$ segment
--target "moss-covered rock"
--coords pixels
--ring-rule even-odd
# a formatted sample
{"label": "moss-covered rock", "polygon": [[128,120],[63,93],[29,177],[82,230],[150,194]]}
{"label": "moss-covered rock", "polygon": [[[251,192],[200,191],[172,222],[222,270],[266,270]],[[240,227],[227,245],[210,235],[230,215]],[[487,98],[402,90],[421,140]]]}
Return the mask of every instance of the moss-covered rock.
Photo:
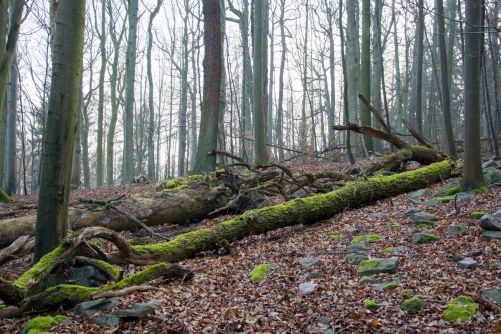
{"label": "moss-covered rock", "polygon": [[470,217],[474,219],[479,219],[483,217],[486,213],[482,211],[473,211],[472,213],[471,211]]}
{"label": "moss-covered rock", "polygon": [[384,273],[390,273],[388,274],[396,273],[398,266],[398,258],[390,258],[388,259],[374,259],[362,261],[358,266],[357,273],[359,277],[372,275]]}
{"label": "moss-covered rock", "polygon": [[413,297],[406,299],[400,306],[401,309],[406,312],[410,314],[414,314],[417,313],[423,309],[425,305],[424,301],[417,297]]}
{"label": "moss-covered rock", "polygon": [[23,334],[38,334],[47,333],[50,329],[66,319],[67,317],[60,315],[53,317],[37,317],[32,319],[27,322],[23,331]]}
{"label": "moss-covered rock", "polygon": [[445,320],[453,322],[465,322],[471,319],[475,314],[478,308],[477,304],[475,302],[472,297],[466,296],[460,296],[456,298],[453,298],[447,306],[445,310],[442,314],[442,316]]}
{"label": "moss-covered rock", "polygon": [[427,233],[423,233],[419,232],[421,233],[415,233],[412,237],[412,241],[418,244],[422,244],[431,243],[439,240],[439,237],[432,234]]}
{"label": "moss-covered rock", "polygon": [[378,304],[378,303],[374,301],[369,299],[365,299],[362,304],[364,308],[370,310],[370,311],[374,311],[380,308],[382,306]]}
{"label": "moss-covered rock", "polygon": [[392,222],[388,224],[388,227],[392,229],[395,229],[399,227],[401,225],[395,222]]}
{"label": "moss-covered rock", "polygon": [[394,255],[399,254],[399,252],[398,248],[394,247],[388,247],[382,250],[382,254],[387,255]]}
{"label": "moss-covered rock", "polygon": [[257,283],[262,281],[266,279],[267,274],[271,266],[267,263],[262,263],[264,264],[260,264],[250,271],[249,276],[250,281],[254,283]]}
{"label": "moss-covered rock", "polygon": [[381,238],[382,237],[378,234],[362,234],[364,235],[359,235],[352,239],[351,243],[353,244],[355,243],[366,242],[370,242],[368,243],[379,241]]}
{"label": "moss-covered rock", "polygon": [[398,283],[396,282],[389,282],[385,284],[383,288],[385,289],[383,290],[393,290],[397,288],[398,287]]}

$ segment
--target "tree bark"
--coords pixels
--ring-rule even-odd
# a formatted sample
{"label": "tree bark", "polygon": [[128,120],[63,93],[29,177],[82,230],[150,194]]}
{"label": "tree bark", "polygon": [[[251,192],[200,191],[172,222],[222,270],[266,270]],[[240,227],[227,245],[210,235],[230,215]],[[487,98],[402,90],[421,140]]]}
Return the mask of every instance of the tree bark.
{"label": "tree bark", "polygon": [[53,52],[53,62],[49,108],[44,137],[41,179],[36,226],[36,240],[34,262],[38,261],[41,257],[57,246],[65,236],[67,230],[66,221],[68,210],[72,156],[78,113],[80,90],[80,79],[82,67],[84,28],[85,0],[60,0],[58,4],[58,11],[56,15],[56,33],[54,37]]}
{"label": "tree bark", "polygon": [[466,22],[468,23],[465,27],[465,35],[464,84],[464,102],[465,118],[464,173],[461,186],[463,190],[471,190],[476,189],[485,185],[482,169],[482,165],[480,135],[480,98],[481,60],[482,56],[481,47],[481,41],[484,37],[483,33],[480,27],[482,24],[482,12],[483,8],[481,0],[468,0],[466,3]]}

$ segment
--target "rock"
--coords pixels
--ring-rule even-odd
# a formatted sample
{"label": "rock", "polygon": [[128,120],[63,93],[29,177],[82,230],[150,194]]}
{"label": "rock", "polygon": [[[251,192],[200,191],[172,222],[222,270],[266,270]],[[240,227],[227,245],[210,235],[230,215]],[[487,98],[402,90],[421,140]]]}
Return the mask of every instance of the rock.
{"label": "rock", "polygon": [[321,263],[319,259],[314,257],[304,257],[299,259],[299,263],[304,267],[307,268]]}
{"label": "rock", "polygon": [[421,211],[422,211],[421,209],[413,207],[409,208],[403,211],[402,215],[405,216],[409,216]]}
{"label": "rock", "polygon": [[365,242],[363,241],[370,243],[378,241],[382,238],[381,237],[379,234],[360,234],[362,235],[358,235],[352,239],[351,243],[353,244],[354,243]]}
{"label": "rock", "polygon": [[359,277],[364,276],[369,276],[382,273],[387,273],[392,274],[397,272],[399,258],[390,258],[388,259],[377,259],[365,260],[360,263],[358,267],[357,273]]}
{"label": "rock", "polygon": [[485,230],[482,234],[483,237],[487,238],[491,238],[501,240],[501,231],[499,231]]}
{"label": "rock", "polygon": [[326,325],[330,325],[330,324],[332,321],[330,317],[326,316],[320,316],[318,320],[318,322],[323,324]]}
{"label": "rock", "polygon": [[437,189],[433,195],[433,197],[438,197],[454,195],[455,194],[459,191],[460,181],[459,179],[453,179],[452,181],[447,184]]}
{"label": "rock", "polygon": [[450,227],[449,227],[446,233],[450,236],[454,236],[462,234],[466,231],[465,230],[462,226],[458,225],[454,225]]}
{"label": "rock", "polygon": [[132,305],[131,309],[120,310],[113,313],[112,316],[120,318],[127,321],[132,320],[141,319],[153,314],[157,311],[161,309],[161,304],[162,304],[160,300],[152,300],[146,303],[140,303]]}
{"label": "rock", "polygon": [[482,166],[483,169],[488,168],[495,167],[493,168],[500,167],[501,165],[501,164],[500,164],[495,161],[491,159],[492,160],[489,160],[483,163]]}
{"label": "rock", "polygon": [[99,325],[112,326],[116,326],[120,324],[121,320],[119,317],[108,315],[103,315],[105,316],[100,316],[92,318],[92,322],[97,324]]}
{"label": "rock", "polygon": [[319,285],[313,282],[307,282],[305,283],[301,283],[299,286],[299,293],[302,295],[310,294],[314,292],[316,292],[315,291],[317,287]]}
{"label": "rock", "polygon": [[465,258],[458,262],[458,266],[463,269],[473,269],[477,267],[479,263],[472,258],[470,257],[465,257]]}
{"label": "rock", "polygon": [[484,214],[480,220],[480,226],[485,230],[501,231],[501,217],[497,217],[493,215],[487,214],[485,216]]}
{"label": "rock", "polygon": [[412,237],[412,241],[418,244],[422,244],[431,243],[436,241],[440,238],[432,234],[425,233],[419,232],[420,233],[415,233]]}
{"label": "rock", "polygon": [[483,169],[484,179],[487,185],[501,185],[501,170],[495,168],[489,167],[491,168],[485,168]]}
{"label": "rock", "polygon": [[438,200],[435,198],[431,198],[427,200],[423,205],[423,207],[428,208],[433,206],[439,204]]}
{"label": "rock", "polygon": [[424,188],[425,189],[421,189],[414,192],[409,195],[408,198],[409,201],[414,203],[417,201],[418,203],[419,203],[418,199],[428,194],[428,189]]}
{"label": "rock", "polygon": [[388,212],[374,212],[376,213],[371,213],[370,215],[371,217],[380,219],[388,217],[391,214]]}
{"label": "rock", "polygon": [[497,270],[501,269],[501,261],[497,261],[494,260],[490,261],[489,266],[489,267],[494,270],[499,269]]}
{"label": "rock", "polygon": [[470,217],[474,219],[481,219],[486,213],[482,211],[473,211],[472,213],[471,211]]}
{"label": "rock", "polygon": [[362,276],[361,278],[360,276],[359,282],[362,284],[375,284],[379,282],[373,278],[369,276]]}
{"label": "rock", "polygon": [[396,255],[400,254],[400,252],[398,248],[394,247],[388,247],[382,250],[382,254],[387,255]]}
{"label": "rock", "polygon": [[91,301],[88,301],[78,304],[73,310],[75,313],[89,317],[93,316],[95,313],[106,310],[110,309],[116,305],[120,298],[116,297],[117,298],[103,298]]}
{"label": "rock", "polygon": [[452,256],[447,256],[447,258],[453,262],[457,262],[456,263],[461,261],[466,257],[462,256],[450,255]]}
{"label": "rock", "polygon": [[490,290],[482,291],[482,296],[494,302],[495,303],[500,303],[501,301],[501,289],[496,289],[494,290]]}
{"label": "rock", "polygon": [[368,247],[368,242],[366,241],[360,241],[362,242],[358,242],[350,244],[347,248],[347,253],[355,253],[366,250]]}
{"label": "rock", "polygon": [[369,258],[365,255],[356,253],[349,253],[349,254],[345,256],[345,260],[353,263],[358,264],[364,260],[366,260]]}
{"label": "rock", "polygon": [[434,214],[427,212],[423,211],[421,212],[417,212],[411,215],[409,218],[411,221],[417,224],[427,223],[429,224],[434,222],[438,220],[439,218]]}

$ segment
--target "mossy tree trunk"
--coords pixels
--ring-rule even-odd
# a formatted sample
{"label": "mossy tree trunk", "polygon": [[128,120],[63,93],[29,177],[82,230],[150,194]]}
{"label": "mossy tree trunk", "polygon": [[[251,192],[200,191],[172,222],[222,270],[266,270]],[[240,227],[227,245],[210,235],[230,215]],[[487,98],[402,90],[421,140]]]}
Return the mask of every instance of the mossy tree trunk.
{"label": "mossy tree trunk", "polygon": [[10,196],[6,194],[2,188],[0,188],[0,202],[8,203],[9,202],[12,200]]}
{"label": "mossy tree trunk", "polygon": [[44,135],[40,189],[37,215],[35,253],[34,262],[38,261],[42,256],[59,245],[66,233],[66,221],[68,210],[72,156],[78,113],[83,52],[85,0],[61,0],[58,4],[58,8],[55,21],[56,31],[54,38],[52,63],[53,63],[48,115]]}

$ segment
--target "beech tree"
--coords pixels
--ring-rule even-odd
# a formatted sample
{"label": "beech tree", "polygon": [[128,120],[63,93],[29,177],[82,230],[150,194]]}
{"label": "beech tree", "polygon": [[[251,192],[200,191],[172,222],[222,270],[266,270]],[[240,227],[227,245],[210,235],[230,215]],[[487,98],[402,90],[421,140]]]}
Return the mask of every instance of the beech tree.
{"label": "beech tree", "polygon": [[36,240],[34,260],[35,264],[44,255],[59,245],[67,230],[66,224],[70,186],[71,167],[73,147],[76,128],[80,94],[80,88],[83,51],[85,0],[59,0],[55,20],[55,31],[52,49],[52,68],[51,85],[46,126],[44,136],[39,199],[38,204],[35,236]]}

